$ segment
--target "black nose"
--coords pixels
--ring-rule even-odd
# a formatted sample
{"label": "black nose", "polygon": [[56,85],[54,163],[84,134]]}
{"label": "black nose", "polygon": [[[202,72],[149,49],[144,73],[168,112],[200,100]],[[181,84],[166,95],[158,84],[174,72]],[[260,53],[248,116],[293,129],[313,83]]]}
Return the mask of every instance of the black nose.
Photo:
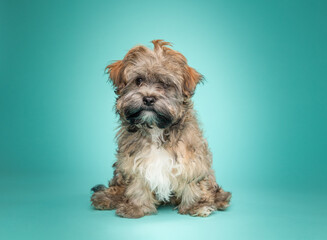
{"label": "black nose", "polygon": [[155,98],[153,97],[146,96],[144,97],[143,98],[143,103],[147,106],[152,106],[154,104],[155,100]]}

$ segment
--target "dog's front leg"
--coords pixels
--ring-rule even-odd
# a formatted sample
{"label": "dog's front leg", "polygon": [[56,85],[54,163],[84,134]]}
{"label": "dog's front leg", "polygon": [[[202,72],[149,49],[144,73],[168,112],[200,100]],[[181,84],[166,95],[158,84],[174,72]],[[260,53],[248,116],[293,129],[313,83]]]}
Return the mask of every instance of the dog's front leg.
{"label": "dog's front leg", "polygon": [[206,217],[210,215],[213,211],[218,210],[224,210],[229,206],[229,202],[231,197],[231,193],[223,191],[218,185],[215,180],[214,176],[209,176],[198,182],[193,181],[193,182],[186,184],[184,189],[181,195],[181,202],[178,208],[180,214],[188,214],[194,216]]}
{"label": "dog's front leg", "polygon": [[[181,214],[186,214],[195,215],[194,211],[193,210],[196,205],[197,205],[201,198],[202,192],[197,182],[193,181],[194,182],[186,183],[185,185],[182,192],[178,195],[182,195],[180,197],[181,201],[179,205],[178,206],[178,212]],[[211,212],[211,211],[207,214],[208,216]]]}
{"label": "dog's front leg", "polygon": [[131,218],[138,218],[157,212],[155,204],[158,203],[153,194],[142,178],[134,178],[128,186],[125,193],[126,201],[120,204],[117,209],[116,214],[122,217]]}

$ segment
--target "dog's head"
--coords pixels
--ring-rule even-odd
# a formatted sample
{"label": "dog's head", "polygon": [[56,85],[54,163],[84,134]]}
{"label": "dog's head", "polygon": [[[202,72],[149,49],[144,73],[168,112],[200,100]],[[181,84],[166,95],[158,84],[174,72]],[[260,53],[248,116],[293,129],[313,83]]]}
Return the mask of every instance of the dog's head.
{"label": "dog's head", "polygon": [[193,94],[196,86],[202,78],[202,75],[188,65],[185,57],[180,53],[168,47],[170,43],[159,40],[153,40],[154,49],[152,50],[144,46],[137,46],[131,49],[125,56],[123,60],[120,60],[106,67],[109,76],[112,81],[118,96],[116,103],[117,113],[121,116],[122,121],[132,126],[140,127],[145,126],[149,127],[156,126],[160,128],[166,128],[178,121],[189,107],[189,99]]}

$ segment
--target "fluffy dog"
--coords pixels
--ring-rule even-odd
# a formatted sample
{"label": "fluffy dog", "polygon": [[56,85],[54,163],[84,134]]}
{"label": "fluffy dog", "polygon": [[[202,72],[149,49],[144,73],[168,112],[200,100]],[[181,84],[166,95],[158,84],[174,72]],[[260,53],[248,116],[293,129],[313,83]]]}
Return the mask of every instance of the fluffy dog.
{"label": "fluffy dog", "polygon": [[110,65],[106,69],[117,93],[116,111],[120,118],[121,125],[117,134],[118,145],[117,160],[113,165],[115,169],[113,178],[109,183],[109,188],[99,185],[92,188],[93,192],[91,199],[92,204],[96,209],[103,210],[117,209],[116,214],[122,217],[139,218],[156,212],[156,206],[167,203],[177,206],[179,214],[206,217],[216,210],[223,210],[227,208],[232,194],[224,191],[216,182],[212,167],[212,155],[200,129],[195,114],[191,98],[197,85],[202,79],[202,75],[188,65],[185,57],[180,53],[170,48],[171,44],[162,40],[153,40],[154,49],[152,50],[144,46],[137,46],[131,49],[122,60],[117,61]]}

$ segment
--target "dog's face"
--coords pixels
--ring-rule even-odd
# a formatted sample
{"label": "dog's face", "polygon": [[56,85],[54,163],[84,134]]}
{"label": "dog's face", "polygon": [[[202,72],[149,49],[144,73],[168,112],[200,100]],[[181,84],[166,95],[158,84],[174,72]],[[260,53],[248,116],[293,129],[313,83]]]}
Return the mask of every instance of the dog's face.
{"label": "dog's face", "polygon": [[153,40],[154,49],[152,50],[143,46],[138,46],[133,48],[125,55],[124,59],[116,62],[106,67],[115,87],[118,97],[116,103],[117,112],[120,116],[123,122],[139,128],[144,126],[149,127],[156,126],[162,129],[170,126],[179,120],[189,106],[188,100],[192,95],[198,82],[203,78],[196,70],[188,66],[186,58],[180,53],[168,47],[170,44],[161,40]]}

